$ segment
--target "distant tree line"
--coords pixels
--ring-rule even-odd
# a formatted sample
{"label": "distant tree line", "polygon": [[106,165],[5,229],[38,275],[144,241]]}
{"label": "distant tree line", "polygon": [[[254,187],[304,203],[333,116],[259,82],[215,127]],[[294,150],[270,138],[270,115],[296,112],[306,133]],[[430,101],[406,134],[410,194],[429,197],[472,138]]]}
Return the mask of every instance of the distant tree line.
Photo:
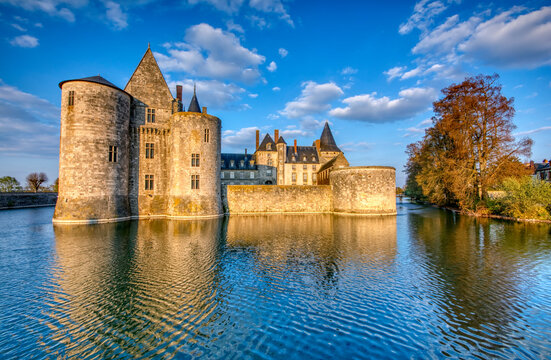
{"label": "distant tree line", "polygon": [[54,183],[47,187],[43,186],[48,180],[48,178],[46,174],[42,172],[39,173],[33,173],[29,174],[26,178],[26,185],[27,186],[23,187],[16,178],[9,176],[0,177],[0,192],[6,192],[29,191],[33,192],[44,191],[48,191],[57,192],[59,179],[56,179]]}
{"label": "distant tree line", "polygon": [[[460,84],[453,84],[442,90],[443,97],[433,104],[432,126],[426,130],[422,140],[407,146],[408,159],[405,169],[407,176],[405,193],[415,199],[426,201],[442,206],[451,206],[465,211],[478,213],[491,212],[508,214],[507,207],[511,208],[511,197],[508,206],[497,206],[496,200],[488,197],[488,190],[521,191],[522,186],[527,192],[530,184],[541,187],[546,185],[537,184],[528,176],[529,172],[520,160],[521,156],[530,156],[533,142],[528,137],[516,141],[511,132],[516,128],[512,121],[514,115],[513,98],[508,98],[502,95],[498,74],[490,76],[479,75],[467,78]],[[549,208],[549,200],[542,200],[541,209]],[[511,185],[516,181],[521,185]]]}

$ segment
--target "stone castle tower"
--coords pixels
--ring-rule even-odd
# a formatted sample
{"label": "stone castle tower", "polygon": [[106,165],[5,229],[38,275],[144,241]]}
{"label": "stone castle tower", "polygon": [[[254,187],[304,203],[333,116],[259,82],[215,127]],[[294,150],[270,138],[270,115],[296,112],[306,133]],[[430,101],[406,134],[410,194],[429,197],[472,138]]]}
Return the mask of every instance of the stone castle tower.
{"label": "stone castle tower", "polygon": [[58,223],[115,221],[143,217],[172,217],[177,218],[221,216],[220,186],[221,120],[200,108],[195,91],[187,111],[183,111],[181,86],[177,86],[177,98],[173,97],[149,47],[123,90],[99,76],[64,81],[59,84],[62,91],[61,115],[59,194],[53,221]]}

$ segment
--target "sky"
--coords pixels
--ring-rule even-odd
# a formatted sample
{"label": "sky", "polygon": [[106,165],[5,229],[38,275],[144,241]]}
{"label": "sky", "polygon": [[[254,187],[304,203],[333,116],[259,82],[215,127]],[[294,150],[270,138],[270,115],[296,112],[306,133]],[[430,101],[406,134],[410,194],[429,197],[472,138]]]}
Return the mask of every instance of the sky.
{"label": "sky", "polygon": [[405,149],[408,144],[422,139],[425,129],[431,125],[432,103],[443,96],[440,90],[469,76],[499,74],[503,96],[514,98],[516,137],[530,136],[534,141],[531,160],[540,161],[551,156],[551,8],[547,1],[472,1],[450,0],[393,1],[207,0],[154,1],[150,0],[0,0],[0,176],[14,176],[22,183],[30,172],[45,172],[53,183],[58,173],[60,90],[57,84],[63,80],[100,75],[123,89],[150,44],[173,95],[177,84],[183,85],[186,108],[196,83],[199,103],[222,120],[222,152],[254,152],[256,130],[272,134],[276,128],[289,144],[296,138],[299,145],[309,145],[320,136],[324,123],[329,121],[335,139],[352,166],[380,165],[396,167],[398,187],[404,184]]}

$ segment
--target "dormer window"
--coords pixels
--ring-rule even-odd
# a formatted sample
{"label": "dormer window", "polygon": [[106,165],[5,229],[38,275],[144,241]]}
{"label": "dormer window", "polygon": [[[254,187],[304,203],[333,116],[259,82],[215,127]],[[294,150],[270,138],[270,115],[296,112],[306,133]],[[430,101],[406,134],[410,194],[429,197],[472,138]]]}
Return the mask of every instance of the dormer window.
{"label": "dormer window", "polygon": [[305,162],[307,161],[307,157],[305,155],[303,158],[304,163]]}
{"label": "dormer window", "polygon": [[244,160],[241,160],[240,163],[240,167],[243,168],[244,168],[244,164],[245,164]]}
{"label": "dormer window", "polygon": [[234,160],[230,160],[230,167],[234,167],[235,165],[235,161]]}
{"label": "dormer window", "polygon": [[292,161],[295,162],[296,160],[295,156],[292,156]]}
{"label": "dormer window", "polygon": [[316,160],[315,156],[312,156],[312,162],[315,162]]}
{"label": "dormer window", "polygon": [[271,144],[272,143],[268,143],[266,146],[267,150],[271,150],[272,149]]}

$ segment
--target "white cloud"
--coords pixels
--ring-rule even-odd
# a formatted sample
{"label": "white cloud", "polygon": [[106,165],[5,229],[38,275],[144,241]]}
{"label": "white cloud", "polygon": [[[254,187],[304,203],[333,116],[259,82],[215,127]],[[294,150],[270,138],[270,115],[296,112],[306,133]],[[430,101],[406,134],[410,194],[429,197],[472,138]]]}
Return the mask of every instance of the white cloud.
{"label": "white cloud", "polygon": [[521,136],[528,135],[536,133],[543,131],[551,130],[551,126],[546,126],[542,127],[530,130],[518,132],[513,134],[515,136]]}
{"label": "white cloud", "polygon": [[239,39],[232,33],[203,23],[188,28],[185,35],[185,42],[168,44],[168,56],[157,52],[155,55],[161,68],[166,71],[183,71],[192,75],[209,77],[217,79],[230,79],[249,83],[256,80],[261,76],[257,67],[265,61],[265,57],[256,53],[256,51],[247,49],[241,45]]}
{"label": "white cloud", "polygon": [[39,42],[37,38],[29,35],[20,35],[11,40],[10,43],[13,46],[27,48],[33,48],[39,45]]}
{"label": "white cloud", "polygon": [[278,14],[281,19],[287,22],[290,26],[294,27],[294,23],[290,16],[287,12],[282,3],[281,0],[250,0],[249,3],[250,7],[262,12],[269,13],[273,13]]}
{"label": "white cloud", "polygon": [[384,72],[383,72],[386,76],[387,74],[387,80],[389,81],[397,77],[401,77],[407,68],[408,67],[405,66],[401,67],[394,67]]}
{"label": "white cloud", "polygon": [[[300,122],[300,127],[305,130],[310,131],[319,130],[323,128],[326,122],[328,122],[326,119],[322,120],[317,120],[311,116],[305,116]],[[332,123],[329,124],[332,125]]]}
{"label": "white cloud", "polygon": [[244,33],[244,30],[242,26],[238,24],[234,23],[234,21],[232,20],[230,20],[226,22],[226,26],[228,31],[232,31],[242,33]]}
{"label": "white cloud", "polygon": [[255,26],[262,30],[262,29],[270,27],[265,18],[254,15],[252,15],[248,17],[248,18],[253,26]]}
{"label": "white cloud", "polygon": [[55,16],[60,17],[70,22],[75,22],[75,17],[73,12],[64,6],[69,6],[75,8],[81,7],[88,4],[88,0],[2,0],[2,2],[30,11],[41,11],[46,13],[51,16]]}
{"label": "white cloud", "polygon": [[422,71],[421,67],[417,67],[413,69],[404,73],[400,78],[401,80],[405,80],[419,75]]}
{"label": "white cloud", "polygon": [[188,3],[194,5],[200,3],[205,3],[210,5],[221,11],[231,14],[237,13],[244,1],[242,0],[188,0]]}
{"label": "white cloud", "polygon": [[368,150],[372,148],[374,144],[373,143],[363,142],[346,142],[348,143],[339,144],[339,147],[342,151],[347,152],[362,152]]}
{"label": "white cloud", "polygon": [[407,22],[400,25],[399,30],[399,34],[406,34],[413,30],[413,29],[417,28],[424,32],[426,31],[433,21],[434,17],[435,17],[447,9],[447,6],[441,1],[422,0],[415,4],[413,13],[410,17]]}
{"label": "white cloud", "polygon": [[281,114],[289,118],[297,118],[322,112],[330,109],[330,102],[340,97],[343,93],[342,89],[332,82],[321,84],[319,84],[313,81],[307,81],[302,83],[302,91],[300,96],[293,101],[287,103],[284,110],[280,111]]}
{"label": "white cloud", "polygon": [[128,26],[127,19],[127,14],[122,11],[120,4],[112,1],[106,1],[104,4],[106,8],[106,15],[108,19],[112,22],[115,29],[120,30],[125,28]]}
{"label": "white cloud", "polygon": [[349,75],[356,74],[358,71],[358,69],[353,68],[349,66],[345,68],[341,71],[342,76],[343,75]]}
{"label": "white cloud", "polygon": [[25,32],[27,31],[27,29],[18,24],[14,24],[16,23],[10,25],[12,26],[12,27],[20,31]]}
{"label": "white cloud", "polygon": [[241,100],[241,96],[246,90],[232,83],[226,83],[215,80],[202,80],[196,81],[189,79],[185,79],[180,81],[169,81],[168,85],[170,89],[174,89],[178,85],[182,85],[183,105],[187,107],[193,94],[194,83],[196,86],[198,100],[201,106],[206,106],[210,108],[221,109],[226,109],[237,104]]}
{"label": "white cloud", "polygon": [[268,71],[273,72],[277,70],[277,64],[273,61],[272,60],[267,68]]}
{"label": "white cloud", "polygon": [[430,104],[436,97],[436,91],[431,88],[409,88],[399,92],[399,97],[395,99],[391,99],[385,96],[377,98],[376,93],[359,95],[347,98],[342,101],[347,106],[342,108],[336,108],[330,111],[330,115],[343,119],[358,120],[373,123],[381,123],[407,119],[427,110]]}
{"label": "white cloud", "polygon": [[283,48],[279,48],[278,52],[281,57],[283,58],[287,56],[288,55],[288,51],[287,50]]}
{"label": "white cloud", "polygon": [[38,28],[43,28],[43,27],[42,23],[35,23],[34,26]]}
{"label": "white cloud", "polygon": [[459,45],[459,49],[470,57],[481,60],[489,64],[506,67],[517,67],[533,68],[543,65],[551,65],[551,7],[542,7],[541,9],[524,14],[516,16],[523,8],[516,7],[502,13],[478,25],[473,35],[465,42]]}
{"label": "white cloud", "polygon": [[272,113],[268,115],[267,118],[269,120],[274,120],[279,118],[281,117],[277,114],[274,114]]}
{"label": "white cloud", "polygon": [[[189,4],[193,5],[201,3],[210,5],[221,11],[225,12],[231,15],[238,13],[244,4],[248,5],[250,9],[265,13],[270,13],[275,14],[290,25],[294,27],[294,24],[290,16],[280,0],[250,0],[246,2],[243,0],[188,0]],[[264,23],[262,27],[266,26],[266,23],[264,19]],[[256,20],[260,18],[255,15]]]}
{"label": "white cloud", "polygon": [[258,94],[254,93],[250,93],[247,95],[251,98],[257,98],[258,96]]}
{"label": "white cloud", "polygon": [[222,138],[222,146],[236,149],[240,149],[240,151],[245,148],[254,149],[250,153],[254,152],[255,141],[256,135],[256,130],[261,130],[257,127],[248,127],[237,130],[227,130],[223,131]]}
{"label": "white cloud", "polygon": [[43,157],[56,156],[59,150],[59,120],[60,110],[48,101],[31,94],[23,92],[12,86],[7,85],[0,80],[0,153],[9,154],[24,154]]}
{"label": "white cloud", "polygon": [[405,132],[406,133],[402,136],[404,137],[411,137],[409,136],[424,134],[426,129],[430,127],[433,124],[432,119],[429,118],[422,121],[418,124],[415,126],[404,129],[397,129]]}
{"label": "white cloud", "polygon": [[274,87],[271,89],[275,92],[282,90],[279,88],[281,87],[276,87],[278,86]]}

